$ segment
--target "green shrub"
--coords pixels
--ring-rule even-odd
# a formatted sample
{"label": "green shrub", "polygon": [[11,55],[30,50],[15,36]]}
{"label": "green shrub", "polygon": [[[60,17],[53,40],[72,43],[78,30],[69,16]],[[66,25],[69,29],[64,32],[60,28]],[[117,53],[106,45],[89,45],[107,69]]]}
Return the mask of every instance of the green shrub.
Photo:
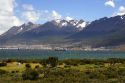
{"label": "green shrub", "polygon": [[119,68],[118,70],[118,74],[122,76],[125,76],[125,68]]}
{"label": "green shrub", "polygon": [[27,63],[25,66],[27,68],[31,68],[31,65]]}
{"label": "green shrub", "polygon": [[47,65],[47,61],[48,60],[44,59],[40,61],[40,64],[44,67],[48,66]]}
{"label": "green shrub", "polygon": [[8,73],[4,70],[0,69],[0,75],[1,75]]}
{"label": "green shrub", "polygon": [[50,57],[47,59],[47,63],[51,65],[51,67],[56,67],[58,63],[58,58],[56,57]]}
{"label": "green shrub", "polygon": [[7,63],[5,62],[1,62],[0,65],[0,67],[7,66]]}
{"label": "green shrub", "polygon": [[110,67],[108,68],[103,72],[105,76],[109,79],[110,78],[118,78],[118,73],[116,68],[114,67]]}
{"label": "green shrub", "polygon": [[35,69],[39,69],[40,67],[41,66],[37,65],[36,64]]}
{"label": "green shrub", "polygon": [[22,75],[23,80],[37,80],[39,76],[39,73],[36,71],[32,69],[26,69]]}

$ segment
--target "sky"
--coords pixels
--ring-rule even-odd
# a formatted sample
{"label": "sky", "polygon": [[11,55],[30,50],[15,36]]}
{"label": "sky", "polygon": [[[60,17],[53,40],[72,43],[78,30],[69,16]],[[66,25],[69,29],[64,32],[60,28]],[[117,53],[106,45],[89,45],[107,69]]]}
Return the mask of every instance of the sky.
{"label": "sky", "polygon": [[13,26],[18,26],[24,23],[30,22],[37,23],[43,23],[51,20],[60,19],[72,20],[73,19],[83,19],[83,20],[91,22],[91,21],[104,17],[110,17],[118,15],[124,15],[125,13],[125,0],[0,0],[0,35],[9,29]]}

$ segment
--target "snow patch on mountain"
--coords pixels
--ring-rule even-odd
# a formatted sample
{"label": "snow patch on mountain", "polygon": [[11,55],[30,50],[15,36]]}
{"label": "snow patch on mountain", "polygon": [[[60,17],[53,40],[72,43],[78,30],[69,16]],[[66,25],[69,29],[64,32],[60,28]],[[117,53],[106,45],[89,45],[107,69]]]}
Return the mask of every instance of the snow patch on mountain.
{"label": "snow patch on mountain", "polygon": [[84,22],[82,23],[77,25],[77,29],[79,27],[83,28],[86,27],[86,22]]}
{"label": "snow patch on mountain", "polygon": [[71,27],[76,27],[76,29],[81,30],[86,27],[87,24],[88,23],[83,20],[64,20],[58,19],[56,20],[51,21],[53,22],[53,23],[61,28],[68,26]]}
{"label": "snow patch on mountain", "polygon": [[21,27],[18,31],[18,33],[22,31],[23,29],[23,27]]}
{"label": "snow patch on mountain", "polygon": [[60,19],[58,19],[56,20],[54,21],[59,24],[61,20]]}
{"label": "snow patch on mountain", "polygon": [[67,26],[67,24],[69,23],[66,22],[62,23],[62,26]]}

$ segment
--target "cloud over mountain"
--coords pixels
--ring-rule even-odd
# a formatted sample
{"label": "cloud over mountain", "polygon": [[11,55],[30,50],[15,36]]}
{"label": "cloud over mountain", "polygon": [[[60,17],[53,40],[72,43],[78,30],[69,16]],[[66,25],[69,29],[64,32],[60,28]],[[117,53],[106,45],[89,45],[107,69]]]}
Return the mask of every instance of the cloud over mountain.
{"label": "cloud over mountain", "polygon": [[0,0],[0,34],[4,32],[10,28],[12,26],[16,25],[20,25],[21,23],[21,22],[18,18],[18,17],[14,15],[14,9],[16,6],[16,4],[15,0]]}
{"label": "cloud over mountain", "polygon": [[124,15],[125,13],[125,7],[124,6],[120,6],[118,11],[117,15]]}
{"label": "cloud over mountain", "polygon": [[109,6],[114,8],[115,6],[115,4],[113,0],[109,0],[105,2],[105,6]]}
{"label": "cloud over mountain", "polygon": [[17,17],[15,14],[17,6],[18,8],[18,3],[17,5],[16,0],[0,0],[0,34],[4,33],[6,31],[11,27],[14,26],[18,26],[26,22],[30,22],[29,21],[37,23],[38,22],[44,22],[57,19],[61,19],[62,17],[61,13],[60,15],[56,10],[48,11],[50,10],[39,10],[34,8],[32,4],[24,4],[21,6],[23,10],[22,11],[20,10],[18,11],[20,12]]}
{"label": "cloud over mountain", "polygon": [[54,10],[53,10],[51,14],[53,19],[61,19],[62,17],[59,13]]}
{"label": "cloud over mountain", "polygon": [[31,5],[29,4],[25,4],[23,5],[24,13],[23,11],[22,15],[25,21],[37,22],[38,21],[40,17],[40,13],[39,10],[33,9],[35,8]]}
{"label": "cloud over mountain", "polygon": [[114,12],[112,16],[114,17],[115,16],[119,15],[120,16],[125,15],[125,7],[124,6],[120,6],[117,10],[118,11]]}
{"label": "cloud over mountain", "polygon": [[38,10],[33,7],[33,5],[29,4],[23,4],[22,6],[24,10],[22,13],[22,19],[23,17],[24,21],[29,22],[27,21],[35,22],[42,21],[40,22],[45,21],[58,19],[61,19],[62,17],[63,16],[56,11],[54,10],[51,11],[47,10]]}
{"label": "cloud over mountain", "polygon": [[68,21],[73,20],[73,18],[68,16],[64,18]]}

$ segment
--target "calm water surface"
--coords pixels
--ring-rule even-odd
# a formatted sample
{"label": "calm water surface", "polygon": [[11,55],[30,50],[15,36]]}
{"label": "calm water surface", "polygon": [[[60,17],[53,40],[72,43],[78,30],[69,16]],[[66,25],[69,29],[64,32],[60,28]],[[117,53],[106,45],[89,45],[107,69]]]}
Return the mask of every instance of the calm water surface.
{"label": "calm water surface", "polygon": [[108,51],[55,51],[39,50],[0,50],[0,59],[41,59],[51,57],[49,56],[58,57],[60,59],[86,59],[84,58],[89,59],[100,59],[115,58],[125,58],[125,52]]}

